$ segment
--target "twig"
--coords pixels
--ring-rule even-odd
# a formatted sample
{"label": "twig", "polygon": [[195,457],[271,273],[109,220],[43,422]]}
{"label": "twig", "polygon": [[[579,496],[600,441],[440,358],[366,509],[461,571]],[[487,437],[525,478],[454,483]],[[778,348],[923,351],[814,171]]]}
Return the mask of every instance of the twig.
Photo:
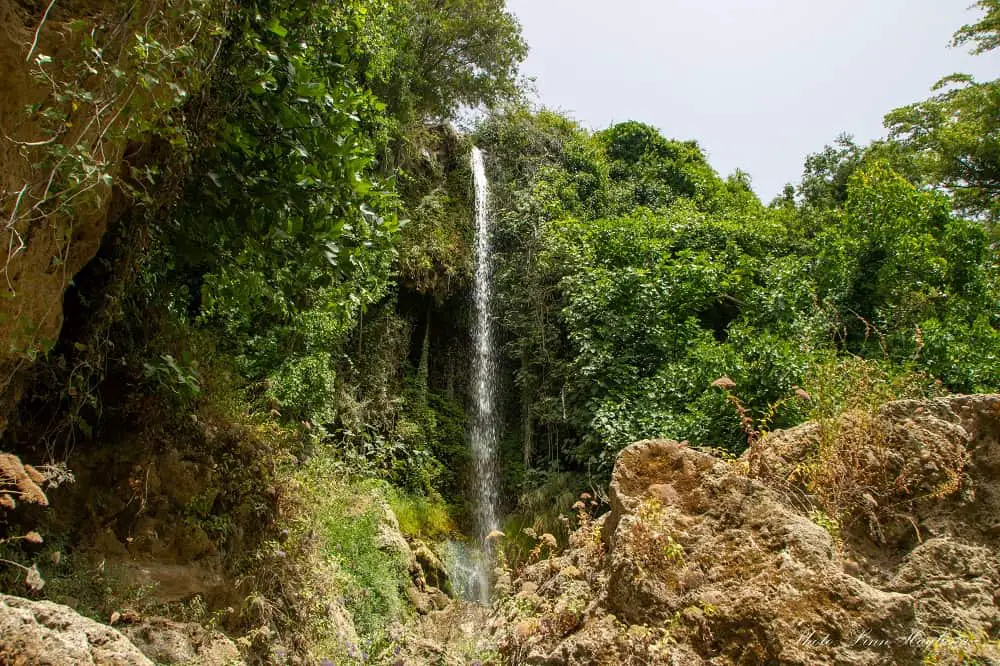
{"label": "twig", "polygon": [[29,187],[29,183],[25,183],[19,192],[7,226],[9,228],[13,227],[16,221],[16,214],[19,207],[23,198]]}
{"label": "twig", "polygon": [[38,43],[40,35],[40,32],[50,12],[55,3],[55,0],[51,0],[43,15],[38,27],[35,32],[33,41],[30,48],[27,56],[25,62],[30,62]]}
{"label": "twig", "polygon": [[12,138],[4,132],[3,135],[5,139],[16,145],[28,147],[38,147],[48,145],[55,142],[59,138],[58,134],[46,140],[33,142],[19,141]]}
{"label": "twig", "polygon": [[[22,250],[26,248],[23,238],[15,228],[11,227],[7,259],[2,270],[6,279],[10,291],[12,295],[16,296],[16,291],[11,282],[8,270],[11,262]],[[13,246],[15,236],[17,236],[19,246],[15,250]]]}
{"label": "twig", "polygon": [[7,564],[19,568],[27,573],[29,570],[29,568],[19,563],[4,559],[0,558],[0,563]]}

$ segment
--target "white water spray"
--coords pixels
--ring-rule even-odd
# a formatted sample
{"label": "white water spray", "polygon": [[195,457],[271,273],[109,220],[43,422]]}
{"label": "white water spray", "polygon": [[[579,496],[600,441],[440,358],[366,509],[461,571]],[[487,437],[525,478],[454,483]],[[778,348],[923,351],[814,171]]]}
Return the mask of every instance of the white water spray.
{"label": "white water spray", "polygon": [[486,556],[477,567],[476,596],[480,602],[489,603],[489,569],[492,558],[488,535],[498,528],[497,452],[500,433],[500,420],[496,404],[499,364],[491,306],[493,291],[493,263],[491,242],[492,222],[489,207],[489,184],[486,176],[483,155],[477,147],[473,147],[471,161],[475,187],[475,271],[473,293],[474,314],[471,389],[472,409],[469,436],[473,465],[474,504],[477,536]]}

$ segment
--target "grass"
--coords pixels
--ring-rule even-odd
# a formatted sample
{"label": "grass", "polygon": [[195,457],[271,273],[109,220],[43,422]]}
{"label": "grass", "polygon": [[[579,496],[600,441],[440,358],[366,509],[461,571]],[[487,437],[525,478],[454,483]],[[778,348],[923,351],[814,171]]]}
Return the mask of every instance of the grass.
{"label": "grass", "polygon": [[[395,622],[405,619],[409,611],[404,596],[408,575],[405,562],[384,551],[380,544],[380,532],[385,521],[384,508],[389,488],[384,484],[348,481],[340,473],[331,453],[320,450],[298,473],[297,480],[302,491],[303,510],[300,527],[315,535],[313,542],[316,557],[335,572],[327,593],[337,597],[349,611],[367,654],[374,654],[388,647],[393,641],[387,630]],[[362,646],[341,644],[345,654],[353,650],[360,653]],[[327,636],[321,643],[329,645],[331,637]]]}
{"label": "grass", "polygon": [[[877,361],[848,356],[837,358],[813,367],[805,381],[805,388],[810,398],[809,417],[819,425],[815,441],[794,470],[794,478],[816,499],[818,506],[812,518],[838,540],[844,529],[860,520],[866,522],[873,537],[883,541],[881,522],[902,516],[911,502],[919,498],[916,487],[922,482],[899,461],[900,451],[891,429],[878,415],[881,407],[891,401],[908,398],[931,398],[942,394],[941,387],[924,374],[904,372],[893,374]],[[938,455],[946,479],[928,496],[946,497],[959,489],[964,459],[941,450]]]}
{"label": "grass", "polygon": [[401,531],[407,536],[413,538],[436,541],[447,539],[456,532],[456,526],[453,520],[450,507],[439,497],[430,497],[408,493],[392,486],[384,486],[384,493],[399,523]]}

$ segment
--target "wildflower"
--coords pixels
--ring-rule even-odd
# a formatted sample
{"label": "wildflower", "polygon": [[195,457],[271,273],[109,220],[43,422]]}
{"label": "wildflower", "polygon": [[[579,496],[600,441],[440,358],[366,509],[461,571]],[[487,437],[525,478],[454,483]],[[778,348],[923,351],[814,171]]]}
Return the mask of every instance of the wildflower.
{"label": "wildflower", "polygon": [[0,454],[0,479],[6,482],[13,483],[24,473],[23,468],[18,458],[10,454]]}
{"label": "wildflower", "polygon": [[573,510],[580,511],[584,510],[586,505],[585,505],[583,501],[577,501],[572,507]]}
{"label": "wildflower", "polygon": [[35,544],[39,544],[43,543],[43,539],[41,535],[36,531],[31,531],[24,536],[24,540],[29,543]]}
{"label": "wildflower", "polygon": [[732,379],[727,376],[723,376],[712,382],[711,386],[714,388],[720,388],[727,391],[732,389],[736,387],[736,383]]}
{"label": "wildflower", "polygon": [[31,480],[37,484],[41,484],[45,481],[45,477],[35,468],[28,464],[24,464],[23,467],[26,474]]}

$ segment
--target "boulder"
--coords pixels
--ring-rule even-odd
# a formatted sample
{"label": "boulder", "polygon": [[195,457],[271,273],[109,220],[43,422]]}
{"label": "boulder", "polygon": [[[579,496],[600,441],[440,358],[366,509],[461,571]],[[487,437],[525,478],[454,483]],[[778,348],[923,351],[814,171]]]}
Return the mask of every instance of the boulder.
{"label": "boulder", "polygon": [[827,432],[848,438],[852,466],[859,479],[878,478],[883,485],[857,488],[851,479],[836,479],[848,500],[840,523],[823,513],[816,494],[828,489],[807,486],[799,472],[804,464],[814,465],[822,426],[813,423],[769,436],[754,450],[754,460],[724,461],[674,441],[644,441],[624,449],[617,459],[609,489],[610,511],[597,521],[585,519],[565,552],[525,568],[511,586],[522,592],[497,604],[491,624],[502,653],[518,663],[575,666],[621,663],[851,665],[953,663],[960,657],[979,663],[1000,663],[1000,543],[995,534],[1000,496],[1000,396],[958,396],[941,400],[894,402],[862,422],[853,414]]}
{"label": "boulder", "polygon": [[243,666],[244,662],[235,643],[219,631],[209,631],[196,623],[178,623],[165,618],[154,617],[123,627],[121,632],[148,657],[158,664],[182,664],[186,666]]}
{"label": "boulder", "polygon": [[416,540],[413,545],[413,553],[425,583],[446,593],[451,595],[451,587],[447,570],[441,559],[424,543]]}
{"label": "boulder", "polygon": [[45,601],[35,601],[0,594],[0,666],[49,666],[84,665],[97,666],[154,666],[152,662],[123,634],[112,628],[81,616],[69,607]]}

